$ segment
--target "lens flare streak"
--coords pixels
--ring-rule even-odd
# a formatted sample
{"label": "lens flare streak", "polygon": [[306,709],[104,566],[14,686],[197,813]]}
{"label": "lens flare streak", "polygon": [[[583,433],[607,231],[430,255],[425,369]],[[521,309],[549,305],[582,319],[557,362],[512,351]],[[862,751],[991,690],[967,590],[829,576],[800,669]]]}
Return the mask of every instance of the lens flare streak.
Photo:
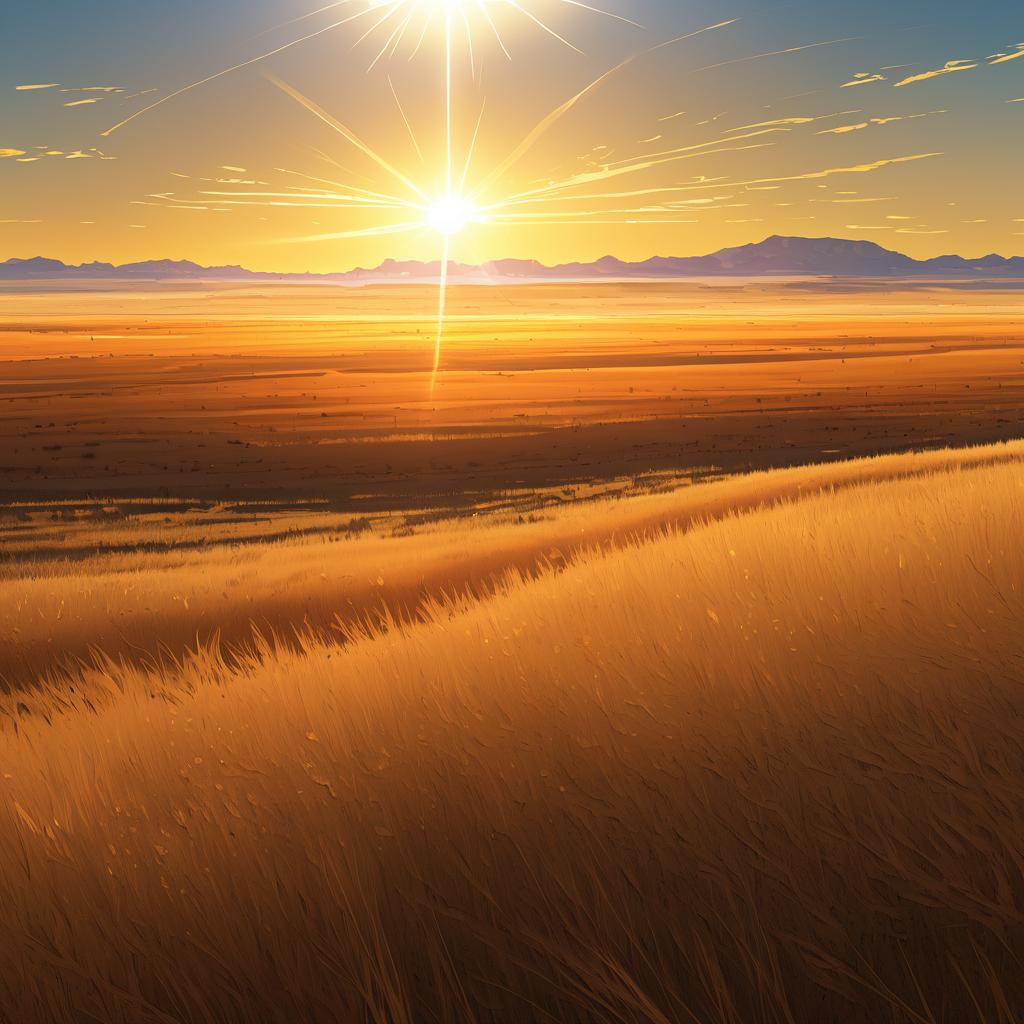
{"label": "lens flare streak", "polygon": [[[668,199],[686,186],[574,194],[581,187],[641,172],[659,164],[748,147],[723,145],[749,137],[735,136],[600,166],[597,170],[580,173],[524,191],[482,200],[495,190],[500,181],[566,115],[609,80],[642,56],[713,30],[727,27],[732,21],[712,25],[637,54],[608,71],[542,119],[512,151],[472,189],[467,187],[486,107],[482,106],[460,169],[456,170],[454,71],[457,14],[464,5],[455,0],[443,4],[445,38],[442,95],[445,141],[444,191],[437,195],[388,159],[345,124],[294,87],[269,73],[265,76],[302,107],[346,141],[400,187],[400,194],[281,169],[315,185],[292,185],[283,190],[206,190],[198,193],[225,206],[260,206],[408,214],[400,221],[297,238],[302,242],[390,236],[432,230],[443,240],[438,285],[438,318],[431,383],[432,395],[439,371],[445,332],[452,238],[472,225],[550,224],[555,225],[646,223],[669,224],[693,223]],[[401,118],[421,164],[424,155],[390,76],[387,80]],[[415,13],[424,0],[386,0],[374,6],[391,18],[398,10]],[[407,16],[394,27],[388,45],[393,51],[411,24]],[[607,205],[612,202],[642,198],[651,201],[644,205]],[[173,197],[159,197],[168,205],[187,202]],[[468,6],[481,6],[484,0],[471,0]],[[379,18],[371,32],[385,23]],[[594,11],[585,4],[569,5]],[[580,202],[592,204],[587,208],[578,208]]]}
{"label": "lens flare streak", "polygon": [[[431,231],[440,236],[442,253],[438,278],[438,317],[430,391],[432,396],[440,367],[445,328],[452,239],[472,225],[690,224],[697,209],[717,209],[733,196],[681,198],[690,191],[737,189],[753,183],[705,179],[662,186],[579,191],[673,164],[714,155],[761,149],[774,144],[773,136],[791,129],[775,125],[755,125],[697,143],[615,159],[607,146],[593,149],[594,168],[536,183],[525,190],[500,193],[501,183],[571,111],[636,62],[669,47],[737,24],[735,19],[718,22],[635,53],[602,74],[546,115],[473,188],[468,185],[485,110],[482,105],[469,145],[457,171],[455,128],[455,69],[459,36],[463,30],[473,66],[473,17],[481,16],[504,53],[509,54],[489,7],[505,7],[519,13],[567,46],[575,47],[519,0],[363,0],[364,8],[267,53],[165,97],[147,111],[188,90],[371,14],[375,17],[354,45],[387,33],[369,68],[393,56],[412,38],[411,57],[420,51],[432,26],[440,24],[443,35],[443,63],[439,88],[444,137],[443,189],[421,182],[388,159],[346,125],[293,86],[268,73],[265,77],[364,156],[399,187],[398,193],[359,185],[322,178],[296,171],[281,171],[313,183],[315,187],[292,185],[281,191],[204,191],[199,194],[224,206],[263,206],[404,214],[402,220],[293,239],[304,242],[376,237]],[[387,83],[419,162],[425,166],[424,154],[391,76]],[[846,41],[832,40],[737,59],[761,60]],[[633,24],[629,20],[575,0],[547,0]],[[280,28],[344,7],[357,0],[340,0]],[[189,202],[162,195],[157,198],[170,206]],[[691,69],[695,74],[726,64]],[[142,110],[111,131],[144,114]]]}
{"label": "lens flare streak", "polygon": [[[439,284],[439,321],[431,393],[436,382],[443,339],[451,237],[472,223],[485,221],[485,214],[501,207],[499,202],[482,211],[466,194],[466,185],[483,116],[482,110],[457,188],[455,183],[454,94],[457,25],[463,30],[472,73],[476,74],[474,19],[480,18],[507,59],[512,57],[490,8],[503,7],[513,11],[568,48],[583,52],[533,10],[533,0],[361,0],[362,8],[263,53],[184,86],[136,112],[101,134],[108,136],[177,97],[365,18],[371,22],[353,46],[387,33],[367,70],[396,55],[408,38],[415,38],[409,59],[419,54],[433,24],[440,22],[443,34],[444,72],[443,96],[446,158],[444,194],[430,198],[429,193],[321,107],[285,82],[269,74],[270,80],[379,167],[411,194],[411,199],[363,190],[351,185],[337,185],[338,192],[286,193],[202,193],[217,198],[225,205],[255,205],[373,210],[415,210],[419,220],[393,225],[384,225],[330,234],[324,238],[369,237],[431,227],[445,239]],[[489,179],[488,186],[521,158],[541,134],[608,76],[604,77],[546,119]],[[578,0],[547,0],[548,3],[607,17],[638,28],[637,22]],[[288,28],[324,14],[336,14],[360,0],[339,0],[277,26],[273,31]],[[423,153],[390,75],[387,81],[420,162],[424,163]],[[170,207],[182,202],[171,197],[159,197]],[[501,220],[516,220],[515,214],[504,214]]]}

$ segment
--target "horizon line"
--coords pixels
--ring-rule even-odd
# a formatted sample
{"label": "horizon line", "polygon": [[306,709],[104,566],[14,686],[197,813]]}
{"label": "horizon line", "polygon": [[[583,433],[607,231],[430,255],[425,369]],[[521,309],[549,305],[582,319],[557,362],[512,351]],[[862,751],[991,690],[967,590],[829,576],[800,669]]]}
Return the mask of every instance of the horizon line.
{"label": "horizon line", "polygon": [[[614,261],[625,267],[640,267],[655,261],[674,261],[708,259],[727,253],[761,247],[772,241],[831,242],[871,246],[883,254],[892,255],[923,265],[946,259],[958,259],[968,263],[994,258],[1009,262],[1024,259],[1024,254],[1005,255],[994,251],[971,257],[953,252],[925,258],[913,257],[897,249],[889,248],[872,239],[843,237],[833,235],[811,236],[773,233],[755,241],[724,247],[708,252],[685,254],[656,254],[637,260],[626,260],[611,253],[607,253],[592,260],[571,260],[554,263],[546,263],[534,257],[500,257],[476,263],[466,263],[456,260],[448,260],[448,267],[479,271],[500,264],[535,264],[539,271],[554,271],[575,266],[590,268],[608,261]],[[10,256],[0,261],[0,268],[39,262],[56,263],[68,271],[81,271],[100,266],[116,271],[152,264],[186,264],[203,271],[237,270],[245,274],[279,277],[338,277],[379,271],[391,264],[409,264],[440,269],[444,263],[441,259],[426,260],[414,258],[387,257],[375,266],[356,265],[344,270],[317,271],[307,270],[291,271],[255,270],[242,264],[202,264],[188,257],[154,257],[122,263],[115,263],[97,258],[87,262],[68,263],[61,259],[37,254],[29,257]]]}

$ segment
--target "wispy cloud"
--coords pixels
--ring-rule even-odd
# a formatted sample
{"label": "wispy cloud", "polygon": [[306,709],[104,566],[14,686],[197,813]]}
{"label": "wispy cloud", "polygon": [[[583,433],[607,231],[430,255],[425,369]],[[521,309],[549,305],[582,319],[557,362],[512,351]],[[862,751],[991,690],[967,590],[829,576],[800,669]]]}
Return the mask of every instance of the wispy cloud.
{"label": "wispy cloud", "polygon": [[788,117],[784,118],[744,125],[726,131],[732,132],[771,127],[794,126],[809,124],[818,119],[814,117]]}
{"label": "wispy cloud", "polygon": [[763,184],[781,182],[824,179],[835,175],[869,173],[886,167],[939,157],[945,154],[938,152],[933,152],[878,160],[867,163],[850,166],[818,170],[790,176],[760,179],[752,182],[745,182],[740,184]]}
{"label": "wispy cloud", "polygon": [[896,197],[858,197],[856,198],[844,198],[812,199],[811,202],[818,203],[824,203],[840,205],[863,204],[870,204],[882,202],[892,202],[896,200]]}
{"label": "wispy cloud", "polygon": [[90,94],[81,98],[65,102],[64,107],[73,108],[94,105],[115,96],[123,96],[127,91],[121,86],[65,86],[58,83],[18,84],[14,90],[25,93],[43,91],[50,92],[56,90],[59,95],[78,94]]}
{"label": "wispy cloud", "polygon": [[[984,65],[993,66],[1024,58],[1024,42],[1013,44],[1009,50],[993,54],[985,58],[952,59],[947,61],[943,66],[922,72],[910,75],[895,83],[894,87],[899,88],[963,72],[975,70]],[[864,72],[846,85],[857,84],[871,80],[875,81],[884,79],[880,72],[877,76],[869,76]]]}
{"label": "wispy cloud", "polygon": [[914,120],[923,118],[945,114],[948,110],[936,110],[919,114],[874,118],[864,121],[822,130],[817,134],[835,134],[840,135],[854,132],[877,126],[885,126],[904,121]]}
{"label": "wispy cloud", "polygon": [[1017,43],[1012,51],[994,55],[989,59],[989,63],[995,65],[1004,63],[1018,59],[1024,58],[1024,42]]}
{"label": "wispy cloud", "polygon": [[970,60],[950,60],[943,67],[910,76],[895,84],[896,89],[924,81],[978,68],[979,64]]}
{"label": "wispy cloud", "polygon": [[860,114],[862,110],[845,110],[829,114],[814,116],[793,116],[744,125],[731,129],[726,129],[726,134],[744,131],[762,129],[787,130],[821,121],[826,121],[835,118]]}
{"label": "wispy cloud", "polygon": [[841,88],[847,88],[872,84],[888,81],[888,77],[880,73],[861,72],[854,75],[853,79],[843,84]]}
{"label": "wispy cloud", "polygon": [[817,134],[844,134],[865,129],[869,127],[871,123],[870,121],[866,121],[857,123],[835,127],[830,129],[822,130]]}
{"label": "wispy cloud", "polygon": [[82,93],[95,92],[109,94],[120,94],[126,91],[123,87],[117,86],[66,86],[59,83],[43,83],[39,84],[23,84],[15,86],[15,91],[23,92],[59,89],[61,93]]}
{"label": "wispy cloud", "polygon": [[10,148],[0,148],[0,159],[11,159],[19,163],[33,163],[46,159],[80,160],[95,159],[108,161],[117,159],[94,147],[87,150],[76,150],[66,151],[43,146],[38,146],[31,150],[26,150]]}

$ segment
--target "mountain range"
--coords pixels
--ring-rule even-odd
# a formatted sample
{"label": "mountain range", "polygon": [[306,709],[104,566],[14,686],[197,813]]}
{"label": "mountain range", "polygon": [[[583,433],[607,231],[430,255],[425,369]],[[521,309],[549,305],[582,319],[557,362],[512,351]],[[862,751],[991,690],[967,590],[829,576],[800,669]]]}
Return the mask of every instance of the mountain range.
{"label": "mountain range", "polygon": [[[452,262],[449,268],[450,279],[466,282],[506,282],[737,277],[911,278],[944,279],[1024,278],[1024,257],[1004,257],[995,254],[973,259],[950,255],[920,261],[869,241],[839,239],[772,236],[762,242],[724,249],[705,256],[657,257],[630,264],[609,255],[591,263],[568,263],[550,267],[533,260],[505,259],[474,266]],[[13,259],[0,263],[0,281],[91,280],[153,282],[188,281],[267,281],[324,283],[348,285],[433,281],[440,275],[440,262],[386,260],[376,268],[328,274],[286,274],[252,271],[239,266],[205,267],[190,261],[160,260],[119,265],[97,262],[70,266],[58,260],[41,258]]]}

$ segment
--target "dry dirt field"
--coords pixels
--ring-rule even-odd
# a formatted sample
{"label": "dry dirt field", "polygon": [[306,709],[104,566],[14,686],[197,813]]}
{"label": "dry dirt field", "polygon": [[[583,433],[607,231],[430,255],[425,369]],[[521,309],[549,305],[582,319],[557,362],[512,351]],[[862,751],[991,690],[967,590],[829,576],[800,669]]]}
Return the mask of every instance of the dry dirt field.
{"label": "dry dirt field", "polygon": [[[287,599],[329,585],[371,578],[379,564],[423,597],[416,620],[391,620],[225,658],[216,644],[149,670],[131,657],[8,694],[0,724],[0,1020],[29,1024],[335,1024],[352,1021],[379,1024],[1017,1024],[1024,1001],[1024,548],[1024,444],[793,469],[540,509],[529,523],[506,509],[469,524],[459,517],[396,536],[377,523],[353,536],[288,536],[283,523],[263,546],[242,542],[253,521],[222,521],[212,552],[124,550],[152,524],[117,523],[115,553],[15,572],[4,581],[2,619],[62,646],[124,612],[145,637],[188,612],[231,620],[217,602],[251,592],[280,626],[295,619]],[[513,570],[488,593],[442,596],[451,568]],[[182,536],[195,529],[195,512],[180,511]],[[562,559],[529,568],[556,544]]]}
{"label": "dry dirt field", "polygon": [[433,397],[430,388],[436,294],[426,286],[349,289],[303,286],[180,288],[126,292],[94,287],[69,293],[46,287],[0,290],[0,501],[181,496],[219,501],[321,499],[346,512],[472,504],[505,489],[548,488],[655,471],[697,474],[775,467],[927,447],[991,442],[1024,435],[1024,291],[917,287],[895,292],[863,282],[824,288],[806,282],[459,287],[452,290],[442,369]]}

